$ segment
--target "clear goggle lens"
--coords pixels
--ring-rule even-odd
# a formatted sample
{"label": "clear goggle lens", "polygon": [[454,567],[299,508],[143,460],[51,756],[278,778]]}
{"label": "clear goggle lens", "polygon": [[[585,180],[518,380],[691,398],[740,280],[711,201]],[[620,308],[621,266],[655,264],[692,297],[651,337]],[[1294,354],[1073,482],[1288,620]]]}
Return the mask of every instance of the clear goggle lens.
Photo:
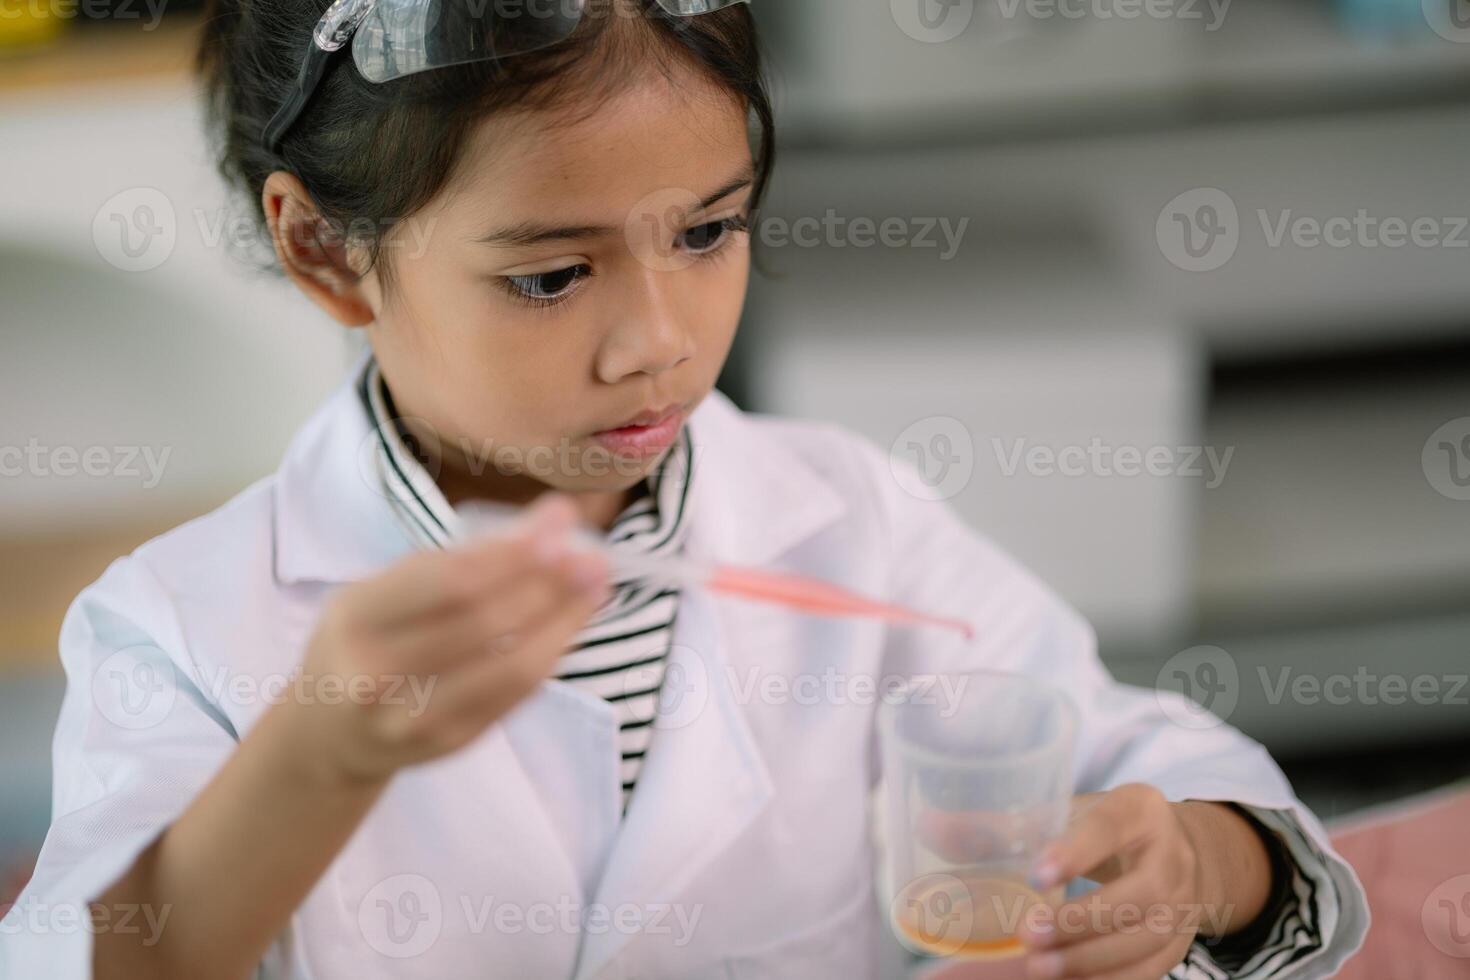
{"label": "clear goggle lens", "polygon": [[[355,65],[364,78],[377,84],[435,68],[509,57],[550,47],[569,38],[582,19],[589,0],[375,0],[352,36],[351,47]],[[662,9],[675,16],[695,16],[751,0],[656,0]],[[610,16],[625,16],[619,3],[608,6]]]}

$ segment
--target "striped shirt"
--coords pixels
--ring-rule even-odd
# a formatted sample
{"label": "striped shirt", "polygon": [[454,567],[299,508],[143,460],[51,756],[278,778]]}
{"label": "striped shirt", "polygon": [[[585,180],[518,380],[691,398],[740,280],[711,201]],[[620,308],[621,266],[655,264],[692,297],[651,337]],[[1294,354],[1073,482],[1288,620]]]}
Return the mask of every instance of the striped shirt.
{"label": "striped shirt", "polygon": [[[581,630],[560,661],[554,676],[606,701],[614,709],[618,723],[623,806],[625,811],[649,746],[679,599],[678,588],[615,579],[610,597]],[[368,360],[359,383],[360,394],[378,443],[374,476],[404,530],[420,547],[445,548],[463,534],[461,522],[425,466],[406,445],[389,391],[375,360]],[[630,491],[630,500],[606,534],[606,545],[616,551],[661,555],[681,552],[688,526],[686,511],[693,474],[693,448],[688,425],[654,471]]]}
{"label": "striped shirt", "polygon": [[1266,844],[1273,871],[1274,891],[1257,919],[1243,931],[1212,941],[1195,941],[1182,963],[1168,973],[1169,980],[1269,980],[1294,974],[1326,946],[1345,908],[1328,860],[1289,811],[1234,805],[1237,811],[1254,821]]}

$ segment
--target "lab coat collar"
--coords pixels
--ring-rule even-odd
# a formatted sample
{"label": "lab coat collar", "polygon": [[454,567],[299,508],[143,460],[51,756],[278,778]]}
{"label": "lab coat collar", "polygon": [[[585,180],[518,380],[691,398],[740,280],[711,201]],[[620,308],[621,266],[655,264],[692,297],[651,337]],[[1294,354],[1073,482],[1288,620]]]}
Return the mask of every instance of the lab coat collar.
{"label": "lab coat collar", "polygon": [[[355,387],[366,355],[291,441],[276,477],[274,491],[274,569],[282,585],[308,581],[339,583],[369,576],[415,548],[395,519],[375,473],[376,438]],[[760,429],[766,424],[742,413],[720,391],[711,391],[689,418],[697,474],[691,488],[689,549],[731,563],[764,564],[842,516],[844,498],[800,456]]]}
{"label": "lab coat collar", "polygon": [[339,583],[367,577],[416,547],[400,529],[376,480],[376,436],[355,387],[368,358],[364,354],[340,384],[291,440],[274,482],[273,497],[274,572],[281,584],[305,582]]}

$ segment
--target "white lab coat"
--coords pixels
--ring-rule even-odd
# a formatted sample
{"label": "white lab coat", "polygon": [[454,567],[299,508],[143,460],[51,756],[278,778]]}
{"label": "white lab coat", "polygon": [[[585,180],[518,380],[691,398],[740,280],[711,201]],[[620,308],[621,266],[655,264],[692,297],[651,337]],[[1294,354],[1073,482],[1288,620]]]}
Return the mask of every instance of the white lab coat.
{"label": "white lab coat", "polygon": [[[887,454],[838,426],[744,414],[715,392],[691,416],[696,454],[688,546],[694,554],[806,573],[973,621],[979,640],[971,646],[934,631],[797,615],[777,608],[687,591],[676,622],[663,717],[621,826],[616,720],[607,703],[555,679],[457,754],[400,772],[270,950],[259,975],[276,980],[383,978],[670,978],[871,978],[884,919],[875,896],[867,799],[879,775],[873,700],[858,678],[983,667],[1028,672],[1064,686],[1081,711],[1075,763],[1079,791],[1146,780],[1173,798],[1225,799],[1296,811],[1334,867],[1346,899],[1330,946],[1290,975],[1326,976],[1358,945],[1367,918],[1356,880],[1261,747],[1225,726],[1196,732],[1171,724],[1155,693],[1116,686],[1099,663],[1090,626],[1050,591],[938,503],[912,498],[893,477]],[[297,667],[324,600],[339,584],[373,574],[412,549],[369,475],[371,435],[350,383],[345,383],[295,437],[279,470],[224,506],[120,558],[72,604],[60,635],[68,686],[54,742],[54,818],[33,879],[0,932],[0,978],[74,980],[90,976],[91,935],[77,916],[196,795],[268,706],[260,692]],[[568,909],[593,910],[583,930]]]}

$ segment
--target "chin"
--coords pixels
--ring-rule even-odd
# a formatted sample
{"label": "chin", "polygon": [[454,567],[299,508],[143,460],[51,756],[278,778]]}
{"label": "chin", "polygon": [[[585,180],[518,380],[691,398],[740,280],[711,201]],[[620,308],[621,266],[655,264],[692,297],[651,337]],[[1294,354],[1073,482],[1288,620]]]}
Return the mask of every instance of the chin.
{"label": "chin", "polygon": [[584,492],[617,492],[632,488],[647,478],[663,460],[666,454],[644,459],[631,459],[625,458],[606,463],[589,463],[589,471],[573,475],[558,474],[544,482],[556,489],[571,493]]}

